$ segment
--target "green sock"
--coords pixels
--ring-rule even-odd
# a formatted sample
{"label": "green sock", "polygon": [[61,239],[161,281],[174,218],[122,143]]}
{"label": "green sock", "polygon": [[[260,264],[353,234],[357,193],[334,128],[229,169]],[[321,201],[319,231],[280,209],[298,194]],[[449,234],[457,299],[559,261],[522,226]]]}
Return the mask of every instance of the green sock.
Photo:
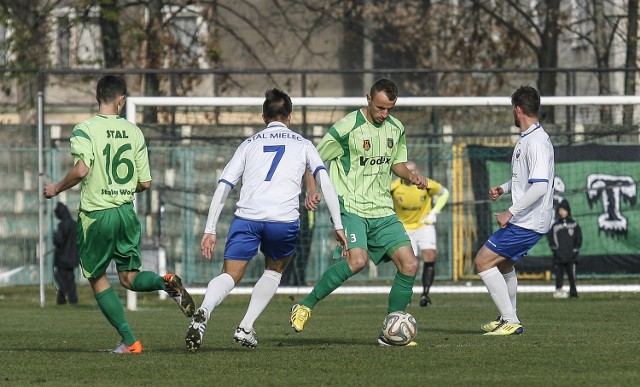
{"label": "green sock", "polygon": [[153,272],[149,271],[142,271],[137,274],[134,278],[131,284],[131,290],[137,292],[145,292],[165,289],[165,283],[163,277]]}
{"label": "green sock", "polygon": [[321,300],[343,284],[347,279],[354,275],[353,274],[346,260],[345,260],[333,265],[326,270],[314,287],[312,291],[301,303],[303,305],[312,308]]}
{"label": "green sock", "polygon": [[415,280],[415,275],[412,276],[406,275],[398,271],[394,279],[388,299],[388,313],[396,311],[404,311],[410,302],[413,291],[413,287]]}
{"label": "green sock", "polygon": [[126,318],[124,309],[121,300],[113,289],[112,287],[95,295],[96,300],[99,308],[112,326],[117,330],[125,344],[126,345],[132,345],[136,340],[134,335]]}

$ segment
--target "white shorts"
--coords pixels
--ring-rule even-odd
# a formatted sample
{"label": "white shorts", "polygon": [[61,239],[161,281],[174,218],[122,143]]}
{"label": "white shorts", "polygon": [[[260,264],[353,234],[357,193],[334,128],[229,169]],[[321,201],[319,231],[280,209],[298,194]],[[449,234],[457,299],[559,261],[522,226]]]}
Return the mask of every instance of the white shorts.
{"label": "white shorts", "polygon": [[414,253],[417,257],[420,257],[420,251],[428,249],[436,250],[437,243],[436,242],[436,229],[434,225],[426,225],[418,229],[406,231],[411,241],[412,246]]}

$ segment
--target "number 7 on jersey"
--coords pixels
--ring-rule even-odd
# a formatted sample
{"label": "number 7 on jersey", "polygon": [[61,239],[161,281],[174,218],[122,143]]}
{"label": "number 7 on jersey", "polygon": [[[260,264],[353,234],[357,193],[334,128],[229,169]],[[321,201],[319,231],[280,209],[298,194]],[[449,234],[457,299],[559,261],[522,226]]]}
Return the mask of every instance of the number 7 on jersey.
{"label": "number 7 on jersey", "polygon": [[285,150],[285,145],[274,145],[270,146],[264,146],[262,151],[266,153],[269,152],[276,152],[274,157],[270,168],[266,176],[265,181],[271,181],[276,169],[284,154]]}

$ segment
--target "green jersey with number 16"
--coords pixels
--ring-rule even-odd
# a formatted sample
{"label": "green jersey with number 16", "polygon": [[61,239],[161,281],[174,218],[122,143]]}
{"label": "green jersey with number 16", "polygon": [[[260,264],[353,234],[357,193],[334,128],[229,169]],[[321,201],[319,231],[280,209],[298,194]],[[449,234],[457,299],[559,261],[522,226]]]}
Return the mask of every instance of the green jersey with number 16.
{"label": "green jersey with number 16", "polygon": [[147,149],[143,134],[139,128],[118,115],[105,115],[99,114],[76,125],[70,138],[72,155],[74,159],[74,164],[81,159],[90,169],[88,175],[81,181],[81,189],[80,210],[87,212],[114,208],[133,201],[133,196],[138,183],[151,181],[151,177]]}
{"label": "green jersey with number 16", "polygon": [[407,161],[407,151],[404,127],[398,120],[390,116],[380,124],[369,123],[359,108],[334,124],[318,145],[318,150],[323,161],[331,161],[330,176],[345,210],[365,218],[379,218],[394,214],[393,202],[389,190],[392,178],[391,167],[395,164]]}

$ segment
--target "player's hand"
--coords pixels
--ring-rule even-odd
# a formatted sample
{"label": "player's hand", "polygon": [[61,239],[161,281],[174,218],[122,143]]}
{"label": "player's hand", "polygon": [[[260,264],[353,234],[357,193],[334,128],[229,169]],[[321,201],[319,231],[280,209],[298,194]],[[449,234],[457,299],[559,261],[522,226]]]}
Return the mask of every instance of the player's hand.
{"label": "player's hand", "polygon": [[335,230],[335,235],[337,243],[343,247],[341,256],[346,258],[347,254],[348,246],[347,238],[343,230],[342,229],[338,230]]}
{"label": "player's hand", "polygon": [[315,192],[311,193],[308,193],[306,197],[304,202],[305,208],[309,211],[315,211],[317,208],[318,203],[322,200],[322,194],[319,192]]}
{"label": "player's hand", "polygon": [[57,195],[58,194],[57,189],[57,185],[54,183],[49,183],[44,186],[44,193],[43,191],[44,196],[48,199],[53,197]]}
{"label": "player's hand", "polygon": [[201,248],[202,254],[205,258],[210,259],[212,259],[213,255],[214,249],[217,239],[215,234],[212,234],[204,233],[201,242]]}
{"label": "player's hand", "polygon": [[440,211],[433,209],[429,212],[429,213],[421,219],[421,223],[428,224],[426,225],[435,224],[437,221],[437,216],[439,215]]}
{"label": "player's hand", "polygon": [[413,175],[411,179],[411,183],[415,185],[420,189],[425,190],[428,188],[428,183],[427,179],[423,176],[419,175]]}
{"label": "player's hand", "polygon": [[513,216],[508,210],[499,213],[495,213],[496,219],[500,227],[500,228],[504,228],[509,222]]}
{"label": "player's hand", "polygon": [[504,195],[504,190],[499,186],[495,186],[497,187],[492,187],[489,192],[489,197],[492,201],[496,201],[503,193]]}

